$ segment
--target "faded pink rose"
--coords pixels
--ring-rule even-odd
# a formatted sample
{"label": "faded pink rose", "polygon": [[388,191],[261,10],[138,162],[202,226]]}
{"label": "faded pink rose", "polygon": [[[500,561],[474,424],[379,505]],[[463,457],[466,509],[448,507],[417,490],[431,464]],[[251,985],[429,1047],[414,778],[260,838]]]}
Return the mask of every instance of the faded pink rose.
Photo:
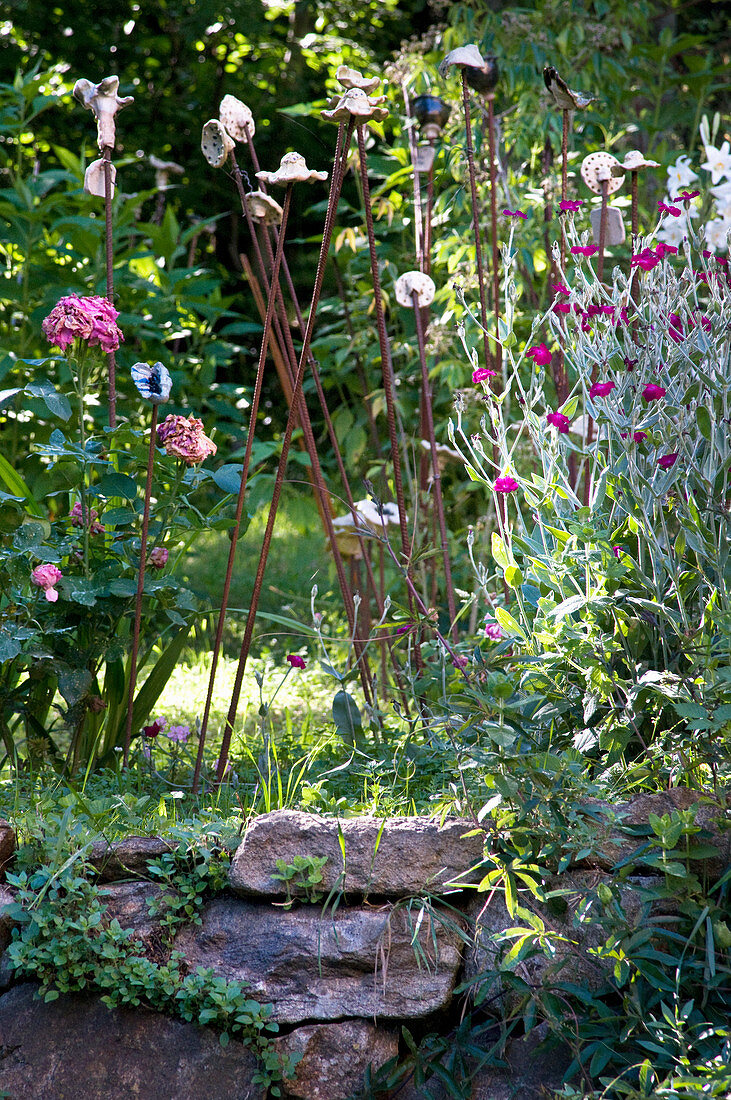
{"label": "faded pink rose", "polygon": [[169,551],[163,547],[155,547],[150,553],[148,560],[148,565],[155,568],[160,569],[164,568],[167,563],[169,555]]}
{"label": "faded pink rose", "polygon": [[503,639],[505,635],[499,624],[495,621],[487,621],[484,630],[486,637],[496,641]]}
{"label": "faded pink rose", "polygon": [[167,454],[183,459],[189,465],[196,465],[217,452],[217,445],[203,432],[203,422],[191,415],[187,418],[183,416],[170,414],[157,429],[158,443],[163,446]]}
{"label": "faded pink rose", "polygon": [[98,296],[85,296],[70,295],[61,299],[42,323],[42,331],[50,343],[64,350],[76,339],[85,341],[91,346],[99,345],[105,353],[116,351],[123,339],[122,333],[116,323],[118,313],[108,299]]}
{"label": "faded pink rose", "polygon": [[50,602],[56,602],[60,596],[55,586],[62,578],[62,573],[57,567],[52,564],[43,564],[34,568],[31,573],[31,582],[38,587],[44,590],[45,599]]}
{"label": "faded pink rose", "polygon": [[[93,508],[88,511],[88,517],[86,525],[89,526],[90,534],[104,534],[105,530],[104,526],[98,519],[98,512]],[[76,502],[73,507],[70,514],[72,527],[80,527],[84,526],[84,512],[81,502]]]}

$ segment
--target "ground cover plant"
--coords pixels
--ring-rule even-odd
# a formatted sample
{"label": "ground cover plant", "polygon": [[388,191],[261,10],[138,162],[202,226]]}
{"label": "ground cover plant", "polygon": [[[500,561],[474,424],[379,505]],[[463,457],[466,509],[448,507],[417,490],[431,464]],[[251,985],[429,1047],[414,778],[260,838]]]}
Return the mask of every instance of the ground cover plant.
{"label": "ground cover plant", "polygon": [[[10,949],[14,965],[57,991],[85,987],[99,960],[80,951],[79,911],[102,921],[99,899],[80,871],[92,841],[140,833],[175,838],[203,897],[223,887],[210,868],[256,814],[287,806],[330,815],[461,814],[485,834],[484,894],[501,893],[514,921],[490,980],[465,985],[466,1019],[454,1035],[407,1038],[408,1055],[372,1078],[369,1095],[384,1096],[411,1076],[429,1096],[430,1081],[466,1097],[494,981],[513,991],[512,1027],[528,1032],[541,1022],[572,1051],[565,1098],[728,1095],[729,873],[708,883],[693,809],[653,820],[647,841],[662,879],[643,900],[680,899],[675,915],[638,936],[622,908],[629,861],[579,917],[597,925],[598,955],[615,959],[613,977],[595,990],[566,981],[558,962],[536,990],[520,977],[520,964],[557,951],[539,908],[561,905],[560,875],[598,839],[576,804],[680,787],[727,807],[731,718],[730,311],[731,153],[719,102],[723,56],[702,31],[642,37],[651,8],[599,6],[567,27],[564,4],[496,15],[477,4],[452,5],[447,21],[402,48],[382,89],[333,46],[322,99],[285,106],[323,145],[259,168],[261,128],[233,81],[201,114],[198,165],[222,201],[186,227],[168,181],[131,193],[119,134],[137,109],[111,84],[36,63],[1,88],[4,254],[0,485],[0,811],[18,827],[22,847],[11,881],[28,913]],[[236,990],[140,960],[120,931],[92,943],[116,963],[107,993],[114,1003],[179,1004],[184,1017],[243,1034],[261,1056],[263,1080],[278,1088],[267,1013]],[[93,129],[98,120],[99,160],[52,143],[44,119],[58,111]],[[246,306],[214,236],[230,215],[245,254]],[[318,225],[319,258],[286,228],[307,209]],[[319,900],[317,865],[281,865],[283,881],[304,873]],[[417,103],[441,92],[452,106]]]}

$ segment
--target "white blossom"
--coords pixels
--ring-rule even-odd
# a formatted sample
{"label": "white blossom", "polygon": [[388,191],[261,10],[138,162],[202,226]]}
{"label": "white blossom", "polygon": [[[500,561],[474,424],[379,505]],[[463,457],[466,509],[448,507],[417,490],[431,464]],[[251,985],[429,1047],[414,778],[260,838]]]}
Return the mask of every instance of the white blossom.
{"label": "white blossom", "polygon": [[729,141],[724,141],[720,148],[710,145],[706,145],[705,152],[707,159],[700,167],[705,170],[711,172],[711,181],[713,185],[717,184],[721,178],[731,176],[731,150]]}
{"label": "white blossom", "polygon": [[680,191],[688,187],[692,181],[698,178],[697,174],[690,168],[690,157],[686,154],[682,154],[677,157],[676,163],[667,168],[668,182],[668,191],[672,194],[676,194]]}

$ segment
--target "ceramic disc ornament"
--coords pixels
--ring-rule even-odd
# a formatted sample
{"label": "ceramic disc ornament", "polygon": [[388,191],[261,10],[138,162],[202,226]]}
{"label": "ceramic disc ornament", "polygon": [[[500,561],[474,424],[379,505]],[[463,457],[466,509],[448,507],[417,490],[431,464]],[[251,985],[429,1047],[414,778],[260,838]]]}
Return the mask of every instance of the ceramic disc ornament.
{"label": "ceramic disc ornament", "polygon": [[418,296],[418,306],[423,307],[430,305],[434,298],[435,292],[435,284],[429,276],[419,271],[411,271],[405,273],[398,278],[395,284],[395,296],[399,305],[413,309],[414,304],[412,295],[415,291]]}
{"label": "ceramic disc ornament", "polygon": [[589,189],[596,194],[602,194],[602,180],[608,180],[607,194],[611,194],[621,188],[623,181],[623,176],[612,175],[612,167],[619,164],[618,159],[608,152],[597,151],[584,158],[581,167],[581,175],[584,182]]}

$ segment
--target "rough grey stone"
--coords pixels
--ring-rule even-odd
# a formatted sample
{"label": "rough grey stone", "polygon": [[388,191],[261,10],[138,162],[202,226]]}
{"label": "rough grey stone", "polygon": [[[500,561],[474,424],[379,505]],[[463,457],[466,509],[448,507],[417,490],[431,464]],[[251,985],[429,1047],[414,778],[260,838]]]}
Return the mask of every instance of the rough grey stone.
{"label": "rough grey stone", "polygon": [[416,942],[423,958],[418,963],[412,940],[419,911],[400,907],[344,908],[323,914],[320,907],[303,907],[289,911],[234,899],[216,899],[204,908],[202,925],[180,930],[172,947],[184,954],[189,967],[206,966],[224,977],[249,982],[254,998],[274,1005],[276,1019],[283,1024],[357,1016],[389,1019],[422,1017],[445,1006],[450,1000],[460,962],[459,933],[424,913]]}
{"label": "rough grey stone", "polygon": [[[643,794],[626,803],[612,804],[596,799],[587,799],[582,804],[599,826],[595,852],[585,862],[604,869],[611,869],[615,864],[627,859],[640,849],[647,849],[646,840],[653,834],[649,824],[649,814],[660,816],[688,809],[696,803],[695,823],[704,830],[691,838],[691,845],[715,847],[717,855],[701,860],[690,860],[690,868],[702,878],[704,870],[712,881],[721,877],[731,864],[731,814],[706,794],[686,788],[674,788],[663,792]],[[644,851],[640,850],[636,862],[642,865]],[[652,854],[657,855],[659,848],[653,847]]]}
{"label": "rough grey stone", "polygon": [[[607,934],[599,923],[589,919],[575,922],[574,917],[589,904],[588,917],[592,906],[601,906],[593,895],[599,884],[611,886],[613,881],[610,875],[595,870],[564,873],[545,882],[545,890],[568,890],[554,909],[532,901],[531,906],[544,923],[551,954],[538,953],[518,963],[512,968],[518,977],[533,987],[541,985],[549,969],[556,980],[577,983],[595,991],[604,984],[613,966],[613,960],[603,961],[590,952],[606,939]],[[464,980],[473,982],[479,975],[494,973],[504,946],[499,937],[508,928],[528,925],[519,918],[510,917],[501,894],[496,893],[487,904],[484,898],[473,901],[469,911],[470,925],[475,931],[474,941],[466,952]],[[653,876],[626,880],[620,887],[619,899],[629,927],[637,927],[642,920],[649,902],[643,892],[659,887],[664,880]],[[519,998],[508,990],[508,984],[499,980],[492,982],[492,993],[485,990],[499,1015]],[[654,912],[672,912],[673,904],[671,900],[652,907]],[[471,987],[477,992],[479,982]]]}
{"label": "rough grey stone", "polygon": [[34,998],[35,984],[23,983],[0,997],[0,1087],[15,1100],[114,1100],[124,1097],[156,1100],[263,1100],[262,1088],[251,1083],[257,1066],[254,1057],[243,1045],[233,1040],[223,1049],[213,1031],[151,1012],[108,1008],[95,998],[68,994],[48,1004]]}
{"label": "rough grey stone", "polygon": [[[472,827],[466,820],[448,819],[441,828],[438,822],[424,818],[392,818],[386,822],[379,839],[382,822],[376,818],[330,819],[296,811],[280,810],[254,819],[232,861],[230,875],[231,888],[241,896],[285,897],[283,882],[272,877],[277,871],[277,859],[291,864],[295,856],[328,857],[323,869],[325,894],[332,889],[344,889],[346,894],[362,896],[406,897],[425,893],[446,893],[452,881],[476,882],[480,876],[465,874],[483,858],[482,834],[465,837]],[[345,846],[345,864],[340,846],[339,829]]]}
{"label": "rough grey stone", "polygon": [[109,882],[142,875],[146,872],[147,862],[177,848],[176,844],[159,837],[132,836],[120,841],[109,844],[105,841],[100,841],[93,844],[87,857],[88,861],[97,871],[102,882]]}
{"label": "rough grey stone", "polygon": [[281,1056],[301,1055],[293,1076],[285,1080],[286,1095],[297,1100],[344,1100],[362,1086],[366,1068],[370,1065],[375,1070],[398,1054],[398,1034],[395,1030],[378,1028],[362,1020],[349,1020],[331,1024],[306,1025],[277,1040],[276,1045]]}
{"label": "rough grey stone", "polygon": [[6,886],[0,886],[0,952],[2,952],[9,943],[11,939],[12,929],[18,925],[16,921],[4,912],[6,906],[15,902],[15,891]]}

